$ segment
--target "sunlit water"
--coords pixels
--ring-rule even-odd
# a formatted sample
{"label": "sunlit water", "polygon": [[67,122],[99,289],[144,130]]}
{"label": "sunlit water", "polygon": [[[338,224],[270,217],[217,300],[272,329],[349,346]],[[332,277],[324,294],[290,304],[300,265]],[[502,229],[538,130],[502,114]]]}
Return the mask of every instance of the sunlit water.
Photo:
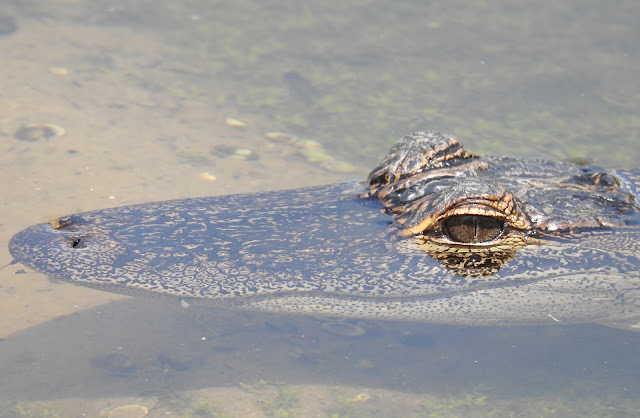
{"label": "sunlit water", "polygon": [[[363,178],[396,139],[414,130],[437,129],[457,135],[470,151],[593,161],[605,167],[637,167],[640,96],[637,79],[640,6],[631,1],[605,5],[600,2],[494,2],[484,6],[463,2],[323,2],[101,1],[61,0],[46,2],[5,2],[0,12],[15,19],[17,31],[0,35],[0,142],[5,200],[0,211],[0,231],[3,243],[25,226],[72,212],[153,200],[287,188]],[[132,403],[149,407],[151,416],[181,415],[366,416],[414,415],[632,415],[637,409],[639,335],[596,325],[525,328],[465,328],[406,323],[348,322],[349,326],[327,324],[326,319],[218,311],[199,307],[184,309],[172,300],[129,300],[73,286],[48,283],[45,277],[11,264],[0,271],[0,398],[4,416],[96,413]],[[53,123],[66,129],[64,135],[29,143],[15,138],[15,130],[30,123]],[[353,329],[365,332],[359,336],[342,335]],[[10,255],[4,251],[0,263],[10,263]]]}

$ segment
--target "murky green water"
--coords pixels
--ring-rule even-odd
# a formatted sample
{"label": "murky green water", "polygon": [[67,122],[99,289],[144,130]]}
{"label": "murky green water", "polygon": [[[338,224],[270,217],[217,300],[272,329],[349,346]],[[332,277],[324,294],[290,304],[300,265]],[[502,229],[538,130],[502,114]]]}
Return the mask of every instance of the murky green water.
{"label": "murky green water", "polygon": [[184,66],[170,80],[140,76],[136,81],[150,89],[182,92],[185,97],[222,103],[237,109],[243,115],[260,115],[275,129],[318,140],[334,152],[370,166],[394,139],[410,131],[433,128],[457,134],[479,152],[537,154],[564,158],[575,157],[594,158],[603,165],[632,166],[638,155],[637,139],[640,98],[637,79],[638,47],[637,5],[629,0],[606,8],[599,2],[495,2],[471,5],[466,2],[367,1],[333,2],[221,2],[196,0],[187,2],[140,1],[111,3],[73,2],[74,7],[32,5],[31,14],[56,19],[60,24],[80,22],[117,31],[124,27],[147,33],[165,43],[171,55],[159,56],[153,65],[178,62]]}
{"label": "murky green water", "polygon": [[[94,25],[126,26],[153,32],[174,49],[175,55],[166,60],[178,60],[201,71],[200,77],[183,77],[175,82],[194,96],[211,95],[246,114],[258,114],[270,120],[274,128],[316,139],[342,155],[362,155],[368,165],[385,149],[389,142],[404,133],[429,127],[455,132],[481,151],[535,153],[565,157],[594,157],[606,165],[629,165],[638,157],[637,142],[639,96],[636,72],[638,65],[638,45],[637,4],[624,1],[605,8],[598,2],[496,2],[475,6],[464,2],[380,2],[376,1],[279,3],[193,1],[181,4],[142,1],[124,2],[108,11],[94,5],[87,19]],[[62,20],[70,18],[61,12],[57,17]]]}
{"label": "murky green water", "polygon": [[[637,167],[640,156],[639,7],[633,0],[608,4],[592,1],[537,2],[379,1],[272,2],[254,1],[117,1],[62,0],[49,2],[11,1],[0,4],[0,12],[16,19],[17,32],[0,36],[1,145],[6,203],[0,211],[2,242],[30,223],[80,210],[167,198],[284,188],[362,178],[397,138],[415,130],[436,129],[455,134],[473,152],[590,160],[607,167]],[[147,402],[153,415],[253,416],[343,416],[396,415],[427,416],[632,415],[637,408],[637,335],[595,326],[511,329],[468,329],[407,324],[363,323],[364,336],[348,337],[331,333],[317,319],[226,313],[188,313],[153,302],[116,302],[52,322],[52,318],[75,311],[88,290],[52,285],[36,274],[14,275],[19,265],[1,269],[0,292],[5,323],[0,349],[3,372],[0,379],[7,415],[101,411],[111,396],[121,404]],[[66,135],[30,144],[12,136],[22,125],[35,122],[64,125]],[[296,142],[264,138],[267,132],[282,132],[300,139]],[[230,126],[229,116],[248,126]],[[317,142],[301,149],[303,140]],[[30,405],[34,399],[53,403]]]}

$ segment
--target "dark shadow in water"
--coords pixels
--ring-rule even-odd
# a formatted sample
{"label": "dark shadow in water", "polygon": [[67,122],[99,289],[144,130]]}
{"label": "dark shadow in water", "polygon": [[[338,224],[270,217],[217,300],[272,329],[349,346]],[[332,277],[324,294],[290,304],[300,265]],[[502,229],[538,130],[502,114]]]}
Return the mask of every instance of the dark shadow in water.
{"label": "dark shadow in water", "polygon": [[[259,379],[273,382],[352,385],[459,395],[472,391],[490,391],[494,393],[533,396],[570,390],[595,395],[606,393],[636,393],[640,385],[634,371],[640,369],[640,335],[593,325],[507,328],[471,328],[424,324],[360,321],[351,321],[352,327],[322,325],[325,321],[315,318],[228,311],[206,308],[183,308],[169,300],[130,299],[64,317],[14,335],[0,342],[0,400],[23,400],[89,397],[161,395],[176,391],[215,386],[227,386]],[[348,332],[358,328],[366,330],[362,336],[338,335],[330,331]]]}

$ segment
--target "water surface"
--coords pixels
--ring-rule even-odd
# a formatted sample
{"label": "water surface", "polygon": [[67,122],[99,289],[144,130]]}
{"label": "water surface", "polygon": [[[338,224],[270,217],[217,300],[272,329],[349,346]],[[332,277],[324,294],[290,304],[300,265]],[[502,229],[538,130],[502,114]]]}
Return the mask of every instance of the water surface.
{"label": "water surface", "polygon": [[[3,243],[23,227],[73,212],[154,200],[288,188],[363,178],[396,139],[414,130],[437,129],[457,135],[470,151],[591,161],[606,167],[638,167],[640,91],[638,87],[640,8],[633,0],[609,5],[593,1],[472,3],[455,1],[340,1],[312,2],[120,1],[4,1],[0,13],[15,20],[17,31],[0,35],[0,139],[4,201],[0,211],[0,236]],[[0,397],[7,416],[23,413],[96,414],[104,408],[135,403],[151,408],[150,416],[226,413],[233,416],[291,414],[325,416],[414,415],[632,415],[637,409],[639,335],[592,325],[531,328],[465,328],[403,323],[352,322],[366,333],[357,337],[338,335],[323,319],[184,309],[165,300],[138,301],[64,284],[52,284],[43,276],[11,265],[0,270]],[[14,139],[14,131],[30,123],[53,123],[65,128],[65,135],[31,143]],[[0,253],[0,264],[11,262],[7,251]],[[285,132],[286,137],[264,137],[269,132]]]}

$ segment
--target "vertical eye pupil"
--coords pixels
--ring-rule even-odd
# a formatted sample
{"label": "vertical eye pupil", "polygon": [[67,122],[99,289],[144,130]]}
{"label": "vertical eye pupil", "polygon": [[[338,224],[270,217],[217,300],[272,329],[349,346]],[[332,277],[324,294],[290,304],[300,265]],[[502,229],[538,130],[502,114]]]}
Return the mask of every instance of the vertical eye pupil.
{"label": "vertical eye pupil", "polygon": [[462,243],[483,243],[492,241],[501,235],[505,228],[505,224],[503,220],[498,219],[487,216],[467,215],[460,215],[447,218],[443,223],[443,232],[451,241]]}

